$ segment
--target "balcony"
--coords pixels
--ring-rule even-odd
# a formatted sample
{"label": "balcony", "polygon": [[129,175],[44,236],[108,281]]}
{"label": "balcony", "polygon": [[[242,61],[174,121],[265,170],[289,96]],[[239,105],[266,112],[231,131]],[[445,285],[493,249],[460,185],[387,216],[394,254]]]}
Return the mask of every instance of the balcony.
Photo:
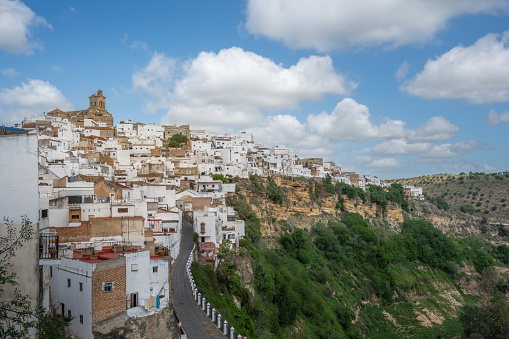
{"label": "balcony", "polygon": [[59,258],[58,248],[59,244],[59,235],[53,232],[47,233],[40,233],[39,238],[39,259],[55,259]]}

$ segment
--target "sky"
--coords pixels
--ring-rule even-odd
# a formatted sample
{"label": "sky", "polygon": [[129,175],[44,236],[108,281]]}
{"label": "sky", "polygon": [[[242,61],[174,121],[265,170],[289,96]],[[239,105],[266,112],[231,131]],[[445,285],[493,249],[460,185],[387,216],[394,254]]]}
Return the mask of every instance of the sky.
{"label": "sky", "polygon": [[89,96],[101,89],[106,97],[106,107],[117,123],[128,118],[136,122],[163,124],[189,124],[192,129],[204,129],[220,133],[251,132],[257,144],[290,146],[302,157],[320,157],[334,162],[344,170],[390,179],[443,173],[507,171],[509,167],[509,0],[468,0],[454,1],[432,0],[330,0],[112,1],[80,1],[72,0],[32,1],[0,0],[0,124],[10,125],[21,122],[26,115],[36,116],[57,108],[64,110],[87,109]]}

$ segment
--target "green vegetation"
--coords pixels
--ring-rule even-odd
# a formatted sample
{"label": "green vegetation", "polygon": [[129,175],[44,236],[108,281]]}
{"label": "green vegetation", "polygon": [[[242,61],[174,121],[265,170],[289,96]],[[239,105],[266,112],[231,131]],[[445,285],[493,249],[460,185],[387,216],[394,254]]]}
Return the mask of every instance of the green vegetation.
{"label": "green vegetation", "polygon": [[252,175],[249,177],[251,185],[250,186],[253,191],[259,193],[265,193],[266,198],[274,203],[281,204],[285,201],[287,201],[286,195],[280,187],[275,184],[274,180],[270,177],[267,178],[268,182],[267,186],[263,186],[260,182],[260,177],[257,175]]}
{"label": "green vegetation", "polygon": [[336,187],[335,189],[339,196],[344,195],[348,196],[349,199],[353,199],[357,196],[361,199],[364,204],[367,201],[366,196],[366,194],[361,188],[352,186],[344,183],[336,183]]}
{"label": "green vegetation", "polygon": [[497,300],[484,307],[473,305],[466,305],[463,309],[460,315],[460,320],[464,330],[464,336],[472,338],[507,338],[509,327],[509,302],[503,298],[504,299]]}
{"label": "green vegetation", "polygon": [[169,147],[173,148],[182,147],[182,145],[187,143],[189,139],[186,136],[179,133],[173,135],[168,139],[169,143]]}
{"label": "green vegetation", "polygon": [[228,183],[230,182],[228,178],[227,178],[222,174],[213,174],[212,177],[213,180],[220,180],[224,183]]}
{"label": "green vegetation", "polygon": [[446,211],[449,210],[450,207],[446,200],[441,196],[436,197],[432,197],[426,196],[426,199],[434,203],[435,203],[438,208]]}
{"label": "green vegetation", "polygon": [[[421,186],[426,197],[429,201],[434,202],[440,209],[447,210],[451,207],[462,213],[478,217],[487,216],[492,221],[509,220],[509,205],[505,204],[509,187],[509,171],[490,173],[478,172],[471,172],[457,175],[451,174],[439,174],[406,179],[399,179],[398,181],[405,184]],[[475,206],[473,209],[466,205],[471,205]]]}
{"label": "green vegetation", "polygon": [[[29,330],[33,328],[37,328],[38,338],[70,338],[64,333],[72,318],[63,317],[52,310],[49,312],[41,307],[37,308],[33,308],[29,296],[21,294],[20,290],[16,287],[13,294],[13,298],[0,300],[0,338],[30,338]],[[32,223],[24,216],[20,229],[16,229],[11,221],[4,218],[5,236],[0,237],[0,297],[2,297],[4,290],[4,286],[18,286],[17,275],[9,270],[12,265],[11,260],[16,256],[16,252],[20,250],[28,240],[32,239],[33,234]]]}
{"label": "green vegetation", "polygon": [[[247,236],[241,243],[241,248],[248,250],[243,255],[250,260],[253,272],[252,282],[253,294],[241,284],[236,265],[225,259],[216,272],[210,267],[193,266],[198,287],[220,312],[226,316],[233,325],[251,338],[275,338],[298,337],[322,338],[351,337],[417,337],[460,336],[465,327],[458,318],[451,316],[452,306],[439,295],[442,291],[436,286],[448,286],[462,294],[465,301],[474,304],[477,299],[463,294],[455,281],[464,262],[471,262],[480,273],[494,265],[493,257],[503,263],[509,261],[509,247],[505,245],[496,247],[477,239],[451,239],[435,228],[429,222],[421,220],[406,220],[398,234],[374,227],[356,213],[345,213],[338,219],[330,215],[327,223],[316,223],[308,231],[294,227],[286,221],[279,222],[285,230],[269,248],[261,237],[260,222],[242,195],[227,198],[227,203],[238,211],[240,218],[245,220]],[[443,324],[429,328],[421,325],[416,315],[424,309],[441,315],[444,319]],[[418,305],[407,298],[406,293],[411,291],[420,298]],[[255,179],[249,183],[255,189],[266,190]],[[497,284],[498,291],[507,291],[507,284]],[[398,327],[388,320],[387,315],[396,319]]]}

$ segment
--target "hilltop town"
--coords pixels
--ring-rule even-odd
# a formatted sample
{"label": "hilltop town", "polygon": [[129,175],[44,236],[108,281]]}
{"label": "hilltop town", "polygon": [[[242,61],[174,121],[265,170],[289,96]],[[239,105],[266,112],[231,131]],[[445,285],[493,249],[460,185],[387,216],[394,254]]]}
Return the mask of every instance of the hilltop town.
{"label": "hilltop town", "polygon": [[[57,313],[72,318],[68,331],[77,337],[88,338],[98,331],[106,333],[115,328],[114,321],[121,315],[133,319],[156,316],[171,306],[171,268],[180,252],[181,232],[184,222],[191,222],[198,237],[199,260],[203,263],[217,264],[219,250],[222,244],[235,248],[246,234],[244,222],[224,200],[237,190],[233,178],[280,176],[314,178],[330,178],[333,183],[342,183],[366,190],[371,185],[387,187],[392,184],[373,176],[342,171],[339,165],[321,158],[300,158],[294,150],[286,145],[269,146],[256,144],[253,135],[244,132],[224,134],[192,129],[187,125],[158,125],[125,120],[114,125],[113,115],[106,110],[106,98],[100,90],[89,97],[89,108],[82,110],[65,112],[57,109],[36,117],[28,115],[18,128],[0,127],[0,150],[2,157],[9,159],[10,167],[2,172],[2,181],[8,189],[2,198],[3,210],[26,215],[36,225],[38,237],[34,237],[29,244],[33,250],[16,259],[16,266],[23,275],[27,286],[24,291],[46,308],[54,307]],[[406,198],[423,199],[422,188],[404,185]]]}

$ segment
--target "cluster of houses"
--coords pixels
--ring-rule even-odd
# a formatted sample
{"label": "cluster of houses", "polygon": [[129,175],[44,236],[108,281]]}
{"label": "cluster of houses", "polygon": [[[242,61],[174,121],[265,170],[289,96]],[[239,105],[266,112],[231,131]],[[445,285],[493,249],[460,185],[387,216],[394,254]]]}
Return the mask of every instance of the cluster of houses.
{"label": "cluster of houses", "polygon": [[[167,306],[170,295],[171,264],[179,253],[182,222],[191,222],[199,238],[200,258],[203,263],[216,261],[219,248],[226,238],[230,247],[237,247],[245,234],[244,222],[237,219],[235,210],[225,204],[226,196],[235,192],[235,185],[223,178],[276,175],[324,178],[329,175],[336,182],[341,182],[366,189],[369,185],[389,185],[376,177],[362,176],[352,172],[344,172],[332,162],[317,158],[300,159],[291,147],[281,145],[270,147],[255,144],[252,135],[244,132],[222,135],[203,130],[191,130],[188,125],[176,126],[162,126],[124,121],[114,126],[112,115],[107,111],[105,98],[100,90],[89,97],[89,107],[84,110],[65,112],[57,109],[37,117],[27,115],[20,129],[10,128],[10,132],[0,133],[0,151],[11,152],[13,145],[34,154],[29,160],[16,153],[12,154],[9,184],[16,189],[27,163],[36,161],[38,172],[37,178],[21,180],[30,188],[24,188],[24,193],[38,196],[38,212],[31,220],[38,220],[39,238],[37,245],[42,288],[38,295],[43,306],[53,305],[60,314],[73,317],[69,331],[77,337],[92,337],[93,325],[122,313],[130,317],[148,316]],[[408,186],[405,190],[410,198],[422,198],[422,189]],[[8,198],[1,201],[7,211],[9,204],[24,204],[22,196],[18,199]],[[184,141],[176,144],[170,141],[176,134]]]}

